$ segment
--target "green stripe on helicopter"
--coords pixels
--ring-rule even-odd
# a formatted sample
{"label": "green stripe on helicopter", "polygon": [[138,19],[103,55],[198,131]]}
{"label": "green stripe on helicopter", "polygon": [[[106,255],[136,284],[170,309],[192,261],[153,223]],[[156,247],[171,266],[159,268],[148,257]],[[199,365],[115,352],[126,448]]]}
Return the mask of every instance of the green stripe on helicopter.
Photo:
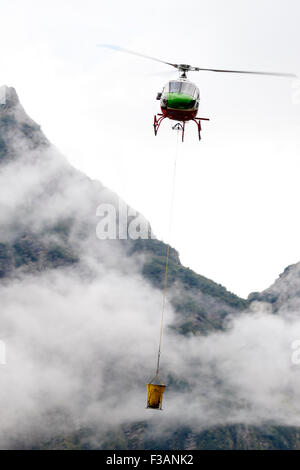
{"label": "green stripe on helicopter", "polygon": [[193,96],[181,93],[168,93],[167,96],[168,102],[168,106],[169,108],[180,109],[189,109],[193,108],[195,104],[195,100]]}

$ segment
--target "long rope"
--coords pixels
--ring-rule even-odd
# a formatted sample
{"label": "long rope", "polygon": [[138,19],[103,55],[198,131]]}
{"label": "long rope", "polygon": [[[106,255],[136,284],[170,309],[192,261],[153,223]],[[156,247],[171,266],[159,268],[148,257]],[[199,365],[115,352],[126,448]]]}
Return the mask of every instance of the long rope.
{"label": "long rope", "polygon": [[178,151],[179,133],[179,129],[177,129],[177,135],[175,157],[174,162],[172,188],[170,209],[169,228],[168,240],[166,258],[163,289],[162,314],[161,317],[160,334],[156,372],[156,377],[158,377],[159,371],[162,341],[165,310],[166,302],[167,287],[168,273],[169,264],[170,246],[173,216],[174,203],[175,193],[176,173],[177,167]]}

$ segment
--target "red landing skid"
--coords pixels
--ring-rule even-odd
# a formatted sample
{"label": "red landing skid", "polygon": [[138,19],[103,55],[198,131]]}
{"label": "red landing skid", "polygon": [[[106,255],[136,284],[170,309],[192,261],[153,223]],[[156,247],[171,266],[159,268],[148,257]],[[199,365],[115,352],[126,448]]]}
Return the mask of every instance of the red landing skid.
{"label": "red landing skid", "polygon": [[[156,136],[161,123],[167,116],[164,115],[160,113],[156,114],[158,115],[154,115],[154,125],[153,123],[155,136]],[[207,118],[198,118],[196,117],[192,119],[189,119],[193,121],[197,124],[198,131],[198,135],[200,141],[201,139],[201,122],[202,120],[209,121],[209,119]],[[182,142],[184,141],[185,125],[186,121],[182,121],[182,125],[181,123],[176,124],[173,128],[174,129],[181,129],[182,131]]]}

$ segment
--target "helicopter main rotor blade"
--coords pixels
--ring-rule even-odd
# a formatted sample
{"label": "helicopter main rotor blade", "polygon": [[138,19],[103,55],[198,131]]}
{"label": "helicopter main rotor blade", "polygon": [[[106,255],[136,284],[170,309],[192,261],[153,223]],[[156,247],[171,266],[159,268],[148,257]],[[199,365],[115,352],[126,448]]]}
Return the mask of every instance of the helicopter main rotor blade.
{"label": "helicopter main rotor blade", "polygon": [[230,70],[220,69],[215,69],[205,68],[193,67],[192,70],[197,71],[209,71],[214,72],[229,73],[244,74],[263,75],[270,76],[274,76],[291,77],[296,78],[297,76],[296,74],[286,73],[269,72],[253,71]]}
{"label": "helicopter main rotor blade", "polygon": [[206,71],[224,73],[247,74],[256,75],[275,76],[290,77],[297,78],[297,74],[272,72],[254,71],[234,70],[220,69],[206,68],[196,67],[186,64],[177,64],[168,62],[137,52],[123,48],[119,46],[106,44],[100,44],[96,47],[103,47],[111,49],[117,51],[126,53],[147,59],[158,62],[166,64],[176,68],[177,69],[182,72],[199,71]]}
{"label": "helicopter main rotor blade", "polygon": [[105,44],[99,44],[101,45],[97,45],[97,47],[103,47],[115,50],[116,51],[124,52],[130,54],[144,58],[152,60],[158,62],[162,63],[178,68],[178,64],[175,64],[164,61],[150,56],[133,51],[117,46],[113,45]]}

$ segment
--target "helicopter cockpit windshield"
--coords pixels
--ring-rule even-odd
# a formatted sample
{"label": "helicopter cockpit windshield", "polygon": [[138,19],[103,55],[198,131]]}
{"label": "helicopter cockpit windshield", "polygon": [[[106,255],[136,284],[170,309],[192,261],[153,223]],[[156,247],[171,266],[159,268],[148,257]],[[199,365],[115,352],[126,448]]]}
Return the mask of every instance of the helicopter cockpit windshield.
{"label": "helicopter cockpit windshield", "polygon": [[167,85],[164,92],[175,93],[183,94],[187,95],[192,96],[196,99],[199,99],[199,91],[198,89],[193,83],[189,82],[182,81],[176,80],[178,81],[170,81]]}
{"label": "helicopter cockpit windshield", "polygon": [[184,110],[193,112],[197,112],[198,107],[200,98],[199,94],[199,90],[197,86],[191,82],[187,80],[172,80],[167,83],[164,88],[162,93],[159,98],[162,110],[171,109],[179,111]]}

